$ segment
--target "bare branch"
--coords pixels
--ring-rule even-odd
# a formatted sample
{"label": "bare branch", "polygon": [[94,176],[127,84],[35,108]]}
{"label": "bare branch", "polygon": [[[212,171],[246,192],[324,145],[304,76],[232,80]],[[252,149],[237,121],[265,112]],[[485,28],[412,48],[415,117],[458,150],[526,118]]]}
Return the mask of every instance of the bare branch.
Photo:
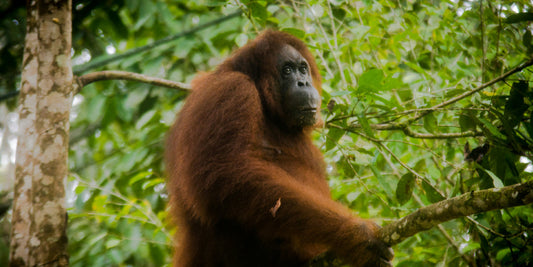
{"label": "bare branch", "polygon": [[462,217],[478,213],[499,209],[524,205],[533,203],[533,180],[501,188],[495,188],[467,193],[460,196],[438,202],[429,206],[423,207],[399,220],[387,225],[380,230],[380,238],[390,245],[394,245],[415,234],[422,231],[427,230],[443,222]]}
{"label": "bare branch", "polygon": [[101,71],[97,72],[91,73],[75,78],[78,87],[75,93],[79,93],[84,86],[97,81],[118,79],[119,80],[125,80],[136,81],[151,84],[153,85],[166,87],[179,90],[187,91],[191,88],[189,84],[171,81],[169,80],[152,77],[146,75],[123,71]]}

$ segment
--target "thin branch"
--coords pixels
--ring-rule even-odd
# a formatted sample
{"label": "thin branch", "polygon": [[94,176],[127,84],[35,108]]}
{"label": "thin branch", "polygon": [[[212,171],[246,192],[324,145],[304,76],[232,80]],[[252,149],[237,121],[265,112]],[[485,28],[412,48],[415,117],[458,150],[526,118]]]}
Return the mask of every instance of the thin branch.
{"label": "thin branch", "polygon": [[[457,133],[444,133],[434,134],[418,133],[413,131],[409,128],[407,124],[403,123],[392,123],[390,124],[375,124],[369,125],[371,129],[378,130],[401,130],[407,136],[420,139],[449,139],[480,136],[483,134],[480,132],[474,132],[470,131]],[[355,124],[343,129],[352,132],[356,129],[362,128],[362,126],[358,124]],[[327,125],[332,125],[331,123]]]}
{"label": "thin branch", "polygon": [[[390,125],[390,121],[394,121],[405,115],[412,113],[416,113],[428,111],[432,112],[433,111],[488,111],[491,109],[487,108],[465,107],[466,108],[454,107],[448,108],[422,108],[406,110],[397,112],[393,110],[389,112],[377,113],[377,112],[365,114],[367,118],[381,118],[396,117],[388,120]],[[348,114],[350,115],[337,116],[330,119],[325,123],[329,123],[352,118],[357,117],[357,114]],[[384,122],[383,125],[387,125]]]}
{"label": "thin branch", "polygon": [[[409,127],[413,122],[434,111],[439,110],[446,106],[454,103],[469,96],[505,79],[510,76],[532,65],[533,65],[533,58],[530,59],[489,82],[485,83],[474,89],[452,98],[432,107],[423,109],[418,109],[419,113],[413,117],[402,123],[396,123],[376,124],[370,125],[370,128],[377,130],[401,130],[408,136],[421,139],[445,139],[469,137],[473,137],[482,135],[482,132],[474,132],[470,131],[459,133],[428,134],[418,133],[412,131]],[[353,131],[355,129],[362,128],[362,126],[358,124],[354,124],[345,130]],[[332,125],[329,122],[328,125]]]}
{"label": "thin branch", "polygon": [[[218,25],[225,21],[243,14],[240,10],[235,12],[197,26],[177,34],[169,36],[144,46],[128,50],[123,53],[111,55],[112,56],[104,56],[96,58],[86,64],[75,66],[73,68],[73,74],[78,75],[93,68],[100,67],[110,63],[130,56],[139,53],[144,52],[169,42],[194,33],[212,26]],[[21,90],[16,90],[0,96],[0,102],[18,96]],[[79,87],[74,89],[77,94],[83,86],[77,86]],[[175,88],[171,86],[170,88]]]}
{"label": "thin branch", "polygon": [[[80,176],[76,174],[71,172],[70,174],[77,182],[85,185],[90,188],[99,190],[107,194],[118,198],[127,204],[131,206],[142,213],[148,220],[144,220],[143,218],[138,217],[140,221],[145,221],[150,223],[159,228],[167,237],[171,238],[171,235],[164,226],[162,222],[153,211],[152,209],[148,208],[136,203],[136,201],[132,200],[118,192],[113,191],[109,189],[104,188],[100,186],[95,183],[84,181]],[[125,216],[132,216],[128,218],[134,219],[136,218],[135,216],[127,215]],[[125,217],[124,215],[120,217]]]}
{"label": "thin branch", "polygon": [[533,58],[530,58],[525,62],[510,70],[498,77],[490,81],[485,83],[474,89],[452,98],[439,104],[432,107],[430,109],[423,112],[408,120],[407,125],[421,118],[429,113],[434,112],[432,111],[454,103],[469,96],[486,88],[496,83],[501,81],[514,74],[532,65],[533,65]]}
{"label": "thin branch", "polygon": [[187,91],[191,89],[190,85],[188,84],[152,77],[146,75],[123,71],[101,71],[82,75],[84,76],[76,77],[75,79],[77,87],[76,93],[79,93],[83,87],[93,82],[105,80],[114,80],[112,79],[125,80],[136,81],[151,84],[157,86],[161,86],[184,91]]}
{"label": "thin branch", "polygon": [[[338,69],[338,72],[342,81],[345,86],[348,85],[347,81],[344,74],[344,69],[342,64],[339,58],[338,53],[334,53],[333,51],[338,51],[338,47],[333,47],[331,43],[332,43],[331,40],[327,39],[329,37],[327,37],[328,35],[319,20],[311,6],[308,2],[304,2],[306,3],[311,15],[312,15],[312,19],[315,21],[319,28],[321,32],[323,37],[326,38],[327,40],[326,43],[331,51],[333,52],[332,55],[334,60],[337,65]],[[333,38],[338,38],[334,34]],[[334,41],[336,46],[336,39],[332,41]]]}
{"label": "thin branch", "polygon": [[[417,172],[406,164],[397,156],[385,145],[383,144],[381,140],[375,138],[359,132],[355,131],[349,131],[351,132],[361,136],[367,139],[376,144],[378,148],[382,148],[386,150],[400,165],[415,176],[416,178],[426,182],[427,185],[431,187],[443,198],[445,198],[445,195],[437,188],[425,177]],[[336,126],[337,128],[341,128],[342,129],[340,126]]]}
{"label": "thin branch", "polygon": [[414,138],[425,139],[448,139],[459,138],[470,137],[479,136],[483,134],[480,132],[474,132],[470,131],[457,133],[443,133],[435,134],[417,133],[412,131],[409,127],[406,126],[401,129],[404,133],[406,135]]}
{"label": "thin branch", "polygon": [[442,225],[438,225],[438,229],[448,242],[456,251],[469,266],[475,266],[474,261],[474,260],[470,255],[462,253],[460,247],[447,232]]}
{"label": "thin branch", "polygon": [[466,193],[460,196],[438,202],[428,206],[421,208],[397,221],[383,227],[379,232],[380,238],[390,245],[394,245],[419,232],[427,230],[443,222],[462,217],[493,210],[525,205],[533,203],[533,180],[522,183],[500,188],[495,188]]}

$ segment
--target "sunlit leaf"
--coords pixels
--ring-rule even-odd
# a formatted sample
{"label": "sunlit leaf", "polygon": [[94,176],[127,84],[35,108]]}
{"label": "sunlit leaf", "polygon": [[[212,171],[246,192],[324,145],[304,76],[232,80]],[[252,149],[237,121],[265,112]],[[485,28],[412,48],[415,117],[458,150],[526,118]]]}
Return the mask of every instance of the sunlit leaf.
{"label": "sunlit leaf", "polygon": [[295,36],[300,38],[304,38],[305,36],[305,31],[302,30],[297,28],[282,28],[281,30],[285,32],[289,33]]}
{"label": "sunlit leaf", "polygon": [[109,238],[105,243],[106,249],[109,249],[115,247],[120,244],[120,240],[115,238]]}
{"label": "sunlit leaf", "polygon": [[482,170],[487,173],[490,177],[492,179],[493,183],[496,188],[500,188],[504,186],[502,180],[497,176],[489,170],[485,169]]}

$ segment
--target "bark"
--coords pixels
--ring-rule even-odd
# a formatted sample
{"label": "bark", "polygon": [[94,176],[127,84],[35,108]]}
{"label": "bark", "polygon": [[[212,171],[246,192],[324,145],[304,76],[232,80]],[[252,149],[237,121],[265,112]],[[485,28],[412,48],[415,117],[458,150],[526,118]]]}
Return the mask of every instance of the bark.
{"label": "bark", "polygon": [[487,211],[525,205],[533,203],[533,180],[523,183],[500,188],[496,188],[466,193],[460,196],[441,201],[431,205],[421,208],[397,221],[383,227],[380,232],[380,238],[390,245],[394,245],[415,234],[422,231],[427,230],[441,223],[449,220]]}
{"label": "bark", "polygon": [[15,189],[10,251],[10,266],[67,266],[68,262],[66,229],[67,221],[65,202],[65,184],[68,172],[67,168],[69,119],[72,96],[72,73],[70,57],[71,43],[71,0],[33,0],[27,2],[27,27],[19,104],[19,134],[17,149],[15,172]]}

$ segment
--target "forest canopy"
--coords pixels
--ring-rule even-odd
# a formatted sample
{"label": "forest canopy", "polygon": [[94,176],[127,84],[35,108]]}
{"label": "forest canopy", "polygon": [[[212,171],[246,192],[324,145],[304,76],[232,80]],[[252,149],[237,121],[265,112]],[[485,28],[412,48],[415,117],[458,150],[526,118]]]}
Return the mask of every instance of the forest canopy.
{"label": "forest canopy", "polygon": [[[322,108],[323,126],[313,133],[315,143],[324,153],[333,198],[349,207],[360,217],[374,219],[381,225],[387,225],[426,206],[467,193],[488,189],[494,190],[533,180],[533,92],[530,81],[533,69],[532,2],[523,0],[513,1],[404,0],[392,1],[227,1],[135,0],[101,1],[79,0],[72,4],[72,59],[74,76],[105,70],[127,71],[188,84],[198,72],[209,71],[263,30],[273,28],[288,32],[304,40],[316,58],[323,80]],[[165,266],[171,263],[174,227],[168,214],[163,153],[165,136],[188,93],[151,84],[121,80],[107,80],[88,84],[74,97],[70,120],[69,171],[67,192],[69,253],[71,266]],[[480,213],[448,221],[406,239],[394,246],[396,266],[528,266],[533,264],[533,205],[528,205]],[[23,1],[0,2],[0,180],[0,212],[8,211],[12,197],[17,126],[17,95],[20,88],[26,26],[26,8]],[[7,265],[9,254],[9,235],[10,217],[10,212],[0,218],[0,265]]]}

